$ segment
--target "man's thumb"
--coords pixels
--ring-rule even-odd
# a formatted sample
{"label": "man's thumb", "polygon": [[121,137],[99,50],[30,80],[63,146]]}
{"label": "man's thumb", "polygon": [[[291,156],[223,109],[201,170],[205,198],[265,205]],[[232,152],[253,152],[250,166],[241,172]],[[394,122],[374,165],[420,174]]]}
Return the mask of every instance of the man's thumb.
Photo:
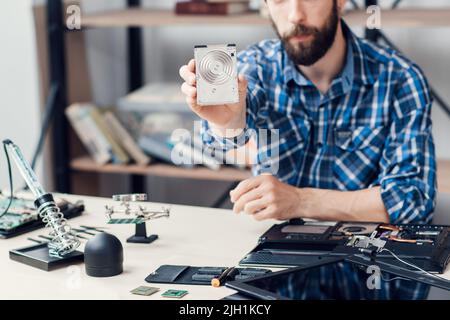
{"label": "man's thumb", "polygon": [[245,97],[247,92],[248,81],[247,80],[243,75],[239,75],[238,78],[238,84],[239,96],[241,97]]}

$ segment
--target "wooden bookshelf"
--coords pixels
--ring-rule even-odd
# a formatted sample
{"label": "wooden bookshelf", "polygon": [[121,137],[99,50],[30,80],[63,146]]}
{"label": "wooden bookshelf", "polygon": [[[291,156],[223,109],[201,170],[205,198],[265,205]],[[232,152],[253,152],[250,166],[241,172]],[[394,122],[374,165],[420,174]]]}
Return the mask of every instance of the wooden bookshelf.
{"label": "wooden bookshelf", "polygon": [[123,174],[129,174],[167,177],[192,179],[197,180],[206,180],[227,181],[231,182],[245,180],[251,176],[251,172],[248,170],[242,170],[231,167],[225,167],[225,166],[218,170],[212,170],[205,167],[183,168],[172,165],[159,163],[152,164],[145,166],[130,164],[132,165],[118,165],[112,164],[100,165],[96,163],[88,156],[75,158],[71,161],[70,166],[72,170],[82,172],[110,173]]}
{"label": "wooden bookshelf", "polygon": [[[180,168],[164,164],[154,164],[147,166],[127,165],[129,166],[111,165],[100,166],[87,157],[79,157],[69,158],[53,157],[55,189],[64,192],[71,192],[70,179],[77,180],[85,195],[88,190],[94,190],[90,193],[95,195],[94,184],[85,179],[99,180],[95,173],[130,174],[137,183],[132,182],[131,191],[143,191],[141,187],[143,179],[135,176],[157,176],[230,181],[237,181],[249,178],[250,172],[227,167],[217,171],[201,167],[190,169]],[[269,20],[255,13],[227,16],[209,16],[175,15],[171,10],[158,10],[140,7],[120,10],[101,11],[82,15],[81,20],[83,29],[100,28],[110,28],[179,26],[256,26],[270,26]],[[61,22],[65,19],[64,10],[54,10],[58,3],[64,4],[63,0],[47,1],[47,6],[40,5],[40,24],[41,38],[40,60],[45,61],[72,61],[77,58],[69,55],[85,55],[83,32],[67,32],[63,40],[48,48],[46,42],[47,36],[58,31],[68,31]],[[64,118],[64,107],[78,101],[92,101],[91,91],[80,89],[80,83],[89,85],[88,69],[85,65],[64,63],[67,70],[67,81],[63,81],[58,72],[51,72],[57,68],[59,64],[49,64],[43,79],[43,83],[50,81],[59,85],[62,96],[67,96],[67,102],[57,98],[52,106],[56,112],[56,117]],[[383,28],[396,27],[450,27],[450,7],[434,9],[400,9],[381,11],[381,21]],[[143,60],[142,55],[143,46],[139,28],[132,28],[127,34],[128,52],[129,87],[141,86]],[[78,155],[83,153],[77,152],[78,145],[71,138],[66,126],[59,126],[54,132],[54,137],[61,137],[62,142],[53,145],[52,155],[63,154]],[[450,192],[450,161],[439,162],[439,190]],[[348,11],[345,15],[346,21],[352,26],[366,27],[368,15],[364,10],[359,11]],[[70,146],[70,152],[63,152],[62,145]],[[48,90],[42,89],[42,96],[46,97]],[[75,41],[78,45],[76,50],[72,47]],[[63,52],[69,54],[64,60]],[[46,24],[49,20],[53,24]],[[70,67],[76,65],[75,69]]]}
{"label": "wooden bookshelf", "polygon": [[[174,12],[166,10],[142,9],[124,9],[83,15],[81,21],[83,27],[90,28],[121,27],[145,27],[164,26],[187,25],[265,25],[270,24],[268,20],[257,13],[253,13],[225,16],[185,15],[176,15]],[[404,27],[408,28],[417,27],[450,27],[450,8],[444,8],[440,9],[407,9],[385,10],[381,11],[381,22],[383,28],[396,27]],[[344,17],[349,25],[354,26],[365,27],[367,19],[369,15],[363,10],[354,10],[346,12]]]}

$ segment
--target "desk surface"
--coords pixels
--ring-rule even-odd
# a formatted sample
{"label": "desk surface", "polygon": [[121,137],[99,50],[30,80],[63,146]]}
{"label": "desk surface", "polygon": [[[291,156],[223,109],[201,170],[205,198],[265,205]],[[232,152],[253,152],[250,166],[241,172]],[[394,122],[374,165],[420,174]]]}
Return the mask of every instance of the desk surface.
{"label": "desk surface", "polygon": [[[27,237],[38,239],[38,235],[48,234],[44,228],[8,240],[0,239],[1,264],[0,275],[0,299],[168,299],[160,297],[163,290],[171,288],[188,290],[189,294],[182,299],[220,299],[235,292],[229,288],[221,287],[153,284],[145,283],[145,277],[163,264],[210,266],[235,266],[241,258],[255,246],[258,237],[276,221],[257,222],[247,215],[237,215],[227,210],[175,205],[171,205],[171,218],[155,220],[147,223],[147,232],[159,234],[159,239],[151,244],[134,244],[126,242],[126,238],[134,233],[134,225],[107,225],[104,213],[104,204],[112,204],[111,200],[103,198],[69,196],[63,195],[66,199],[73,200],[83,199],[87,210],[82,216],[69,220],[71,227],[83,225],[108,227],[107,232],[114,234],[120,239],[124,247],[124,272],[120,275],[108,278],[95,278],[85,275],[84,263],[47,272],[17,262],[9,259],[9,250],[34,244]],[[148,297],[133,295],[128,292],[142,284],[161,288],[161,292]],[[162,204],[150,203],[149,208],[160,209]]]}
{"label": "desk surface", "polygon": [[[160,238],[151,244],[130,244],[125,239],[134,233],[134,225],[107,225],[104,213],[104,204],[113,204],[111,200],[102,198],[61,195],[72,201],[83,199],[87,210],[82,216],[69,220],[72,227],[83,225],[108,227],[107,232],[114,234],[120,239],[124,247],[124,274],[108,278],[95,278],[86,276],[83,263],[47,272],[13,261],[9,259],[9,250],[32,245],[27,237],[38,239],[37,235],[48,234],[42,229],[7,240],[0,239],[1,264],[0,275],[1,290],[0,299],[167,299],[160,296],[163,291],[170,288],[188,290],[189,294],[182,299],[220,299],[235,292],[225,287],[217,288],[206,286],[151,284],[145,282],[145,277],[163,264],[207,266],[235,266],[241,258],[254,247],[259,236],[276,221],[257,222],[247,215],[237,215],[228,210],[176,205],[171,205],[171,218],[147,222],[147,233],[157,233]],[[133,295],[128,292],[141,285],[160,287],[161,291],[149,297]],[[157,203],[148,203],[149,208],[160,209],[162,205]],[[450,268],[443,277],[450,279]]]}

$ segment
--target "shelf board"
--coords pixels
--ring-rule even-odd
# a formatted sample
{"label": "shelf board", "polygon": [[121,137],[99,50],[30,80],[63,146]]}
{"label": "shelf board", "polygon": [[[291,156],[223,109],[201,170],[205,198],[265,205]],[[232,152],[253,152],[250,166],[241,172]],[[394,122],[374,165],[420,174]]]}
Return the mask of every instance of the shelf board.
{"label": "shelf board", "polygon": [[[211,170],[204,167],[196,167],[192,169],[177,167],[172,165],[156,163],[147,166],[133,165],[113,165],[115,164],[100,165],[96,163],[88,156],[73,159],[70,166],[72,170],[84,172],[110,173],[121,174],[131,174],[170,177],[186,178],[190,179],[203,180],[232,181],[242,181],[252,176],[250,170],[242,170],[230,167],[224,167],[217,171]],[[437,169],[438,188],[439,192],[450,193],[450,160],[437,160]]]}
{"label": "shelf board", "polygon": [[156,176],[166,177],[183,178],[199,180],[235,181],[240,181],[251,177],[251,172],[248,170],[242,170],[230,167],[223,167],[216,171],[204,167],[184,168],[172,165],[159,163],[152,164],[145,166],[137,165],[133,164],[129,165],[120,165],[112,164],[100,165],[96,163],[88,156],[72,159],[70,166],[73,171],[87,172],[107,173],[124,174],[130,174]]}
{"label": "shelf board", "polygon": [[[406,9],[384,10],[381,11],[381,25],[383,29],[391,27],[411,28],[422,27],[450,27],[450,6],[449,8],[429,9]],[[344,17],[350,25],[355,26],[366,27],[367,20],[369,16],[365,11],[349,11]]]}
{"label": "shelf board", "polygon": [[205,24],[218,25],[223,24],[228,25],[232,24],[255,25],[264,25],[268,23],[268,20],[255,13],[250,13],[226,16],[198,15],[176,15],[173,11],[163,10],[139,9],[125,9],[121,10],[107,11],[99,13],[83,15],[81,21],[83,27],[137,27],[141,26],[146,27],[174,25],[194,25]]}
{"label": "shelf board", "polygon": [[[198,15],[176,15],[174,12],[166,10],[142,9],[124,9],[122,10],[106,11],[93,14],[86,14],[82,15],[81,23],[83,27],[91,28],[110,27],[144,27],[186,25],[268,25],[270,21],[256,13],[250,13],[226,16]],[[439,9],[408,9],[382,10],[381,15],[382,28],[393,27],[446,27],[450,26],[450,8],[443,8]],[[367,19],[369,16],[364,10],[353,10],[345,13],[344,18],[350,26],[354,26],[365,27]]]}

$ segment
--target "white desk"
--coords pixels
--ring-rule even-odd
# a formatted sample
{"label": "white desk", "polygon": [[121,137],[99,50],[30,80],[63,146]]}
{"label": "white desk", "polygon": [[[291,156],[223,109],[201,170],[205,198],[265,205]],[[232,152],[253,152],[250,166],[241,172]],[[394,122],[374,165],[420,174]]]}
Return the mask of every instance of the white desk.
{"label": "white desk", "polygon": [[[220,299],[235,292],[233,290],[223,287],[175,285],[151,284],[145,282],[145,277],[163,264],[206,266],[233,266],[256,245],[258,237],[273,224],[278,221],[268,221],[258,222],[246,215],[237,215],[228,210],[172,205],[171,217],[167,219],[160,219],[147,223],[147,232],[159,234],[159,239],[151,244],[137,244],[127,243],[125,239],[134,233],[134,225],[107,225],[104,213],[104,204],[113,204],[110,199],[100,198],[62,195],[72,201],[83,199],[86,207],[86,212],[81,216],[68,221],[74,227],[85,225],[108,227],[107,232],[114,234],[120,239],[124,247],[124,272],[118,276],[107,278],[95,278],[86,276],[83,263],[47,272],[13,261],[9,259],[9,250],[34,244],[27,237],[38,239],[37,235],[48,233],[43,228],[24,235],[6,240],[0,239],[0,299],[167,299],[160,296],[163,291],[170,288],[188,290],[189,294],[182,299]],[[149,297],[133,295],[128,292],[141,285],[158,287],[162,290]],[[157,209],[161,209],[161,204],[153,203],[148,206]],[[443,276],[450,280],[450,267]]]}
{"label": "white desk", "polygon": [[[68,220],[72,227],[83,225],[108,227],[106,231],[115,235],[120,239],[124,248],[124,273],[108,278],[96,278],[87,276],[84,269],[84,263],[47,272],[9,259],[9,250],[34,244],[27,237],[38,239],[37,235],[48,234],[44,228],[8,240],[0,239],[0,299],[167,299],[160,296],[168,288],[189,290],[189,294],[182,299],[220,299],[236,291],[223,287],[199,286],[152,284],[144,282],[145,277],[163,264],[206,266],[233,266],[256,245],[258,237],[276,221],[257,222],[247,215],[237,215],[228,210],[172,205],[170,219],[161,218],[147,223],[147,234],[158,234],[159,239],[150,244],[139,244],[127,243],[125,239],[134,234],[134,225],[107,225],[104,213],[104,204],[114,204],[110,199],[101,198],[61,195],[72,201],[83,199],[87,210],[82,216]],[[129,291],[141,285],[151,286],[161,288],[160,292],[148,297],[144,296],[132,295]],[[153,203],[148,206],[157,209],[161,209],[161,204]],[[87,241],[82,239],[83,245]]]}

